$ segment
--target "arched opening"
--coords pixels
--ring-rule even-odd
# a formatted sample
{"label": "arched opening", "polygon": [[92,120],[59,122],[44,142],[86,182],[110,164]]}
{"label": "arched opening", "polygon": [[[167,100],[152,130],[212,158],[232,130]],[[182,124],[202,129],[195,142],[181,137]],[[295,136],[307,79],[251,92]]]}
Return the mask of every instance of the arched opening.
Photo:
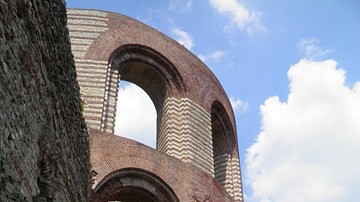
{"label": "arched opening", "polygon": [[104,202],[111,201],[134,202],[146,201],[153,202],[175,202],[179,201],[179,200],[173,190],[159,177],[154,174],[147,171],[141,169],[131,168],[126,168],[117,171],[108,175],[99,183],[95,189],[94,194],[94,201]]}
{"label": "arched opening", "polygon": [[[159,139],[159,129],[161,122],[163,105],[167,97],[176,96],[181,96],[181,94],[185,88],[179,73],[170,61],[154,50],[140,45],[128,44],[119,48],[113,52],[109,59],[109,65],[106,77],[106,84],[102,116],[101,130],[114,133],[115,117],[116,120],[121,122],[121,119],[116,118],[116,110],[118,102],[117,97],[119,91],[118,86],[118,81],[127,81],[137,85],[149,96],[156,110],[156,141]],[[142,127],[136,120],[132,125],[136,127]]]}
{"label": "arched opening", "polygon": [[130,82],[120,80],[117,100],[117,104],[115,124],[115,134],[140,142],[153,148],[156,148],[156,111],[153,103],[149,96],[138,86]]}
{"label": "arched opening", "polygon": [[226,187],[226,183],[228,176],[227,176],[230,168],[229,163],[231,160],[231,155],[232,143],[231,139],[232,135],[232,128],[228,117],[225,110],[221,104],[217,101],[213,103],[211,111],[211,118],[212,136],[213,152],[214,174],[216,180],[224,187]]}
{"label": "arched opening", "polygon": [[216,114],[212,114],[211,116],[212,122],[212,130],[213,154],[214,170],[214,174],[215,178],[223,187],[225,186],[226,174],[228,157],[227,152],[227,143],[225,137],[224,130],[220,119]]}

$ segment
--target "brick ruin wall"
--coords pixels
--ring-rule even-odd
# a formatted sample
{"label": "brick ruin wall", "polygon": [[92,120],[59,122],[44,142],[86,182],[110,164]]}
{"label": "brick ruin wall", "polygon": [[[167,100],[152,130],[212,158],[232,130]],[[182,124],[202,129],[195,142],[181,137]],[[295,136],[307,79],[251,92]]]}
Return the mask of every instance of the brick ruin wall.
{"label": "brick ruin wall", "polygon": [[68,32],[66,25],[66,10],[64,1],[47,0],[0,0],[0,7],[0,162],[0,201],[88,201],[88,196],[90,192],[89,159],[89,149],[88,136],[79,106],[80,100],[79,87],[76,81],[76,74],[70,47]]}
{"label": "brick ruin wall", "polygon": [[[127,44],[141,44],[154,49],[164,54],[169,54],[170,59],[180,67],[184,61],[189,60],[193,55],[180,55],[185,52],[183,48],[173,44],[173,42],[154,30],[140,23],[121,15],[101,11],[68,9],[68,24],[71,42],[82,98],[85,102],[84,116],[89,128],[98,129],[105,132],[114,133],[114,128],[118,88],[118,83],[121,76],[116,69],[111,68],[110,54],[105,52]],[[211,113],[198,104],[198,100],[176,96],[167,96],[161,109],[160,122],[158,119],[158,132],[157,149],[162,152],[186,162],[191,163],[214,176],[214,162],[220,168],[219,177],[224,183],[220,184],[238,201],[242,201],[242,192],[239,161],[236,145],[234,153],[229,153],[217,156],[215,161],[213,157],[211,122]],[[202,94],[211,93],[213,89],[205,90],[197,93]],[[171,53],[163,49],[163,47],[170,47]],[[183,75],[190,80],[193,75]],[[203,84],[192,83],[193,86],[202,86]],[[198,81],[202,78],[193,78]],[[95,48],[98,52],[93,54]]]}
{"label": "brick ruin wall", "polygon": [[[90,60],[85,58],[85,54],[91,44],[102,34],[110,29],[108,25],[109,20],[106,12],[83,10],[68,10],[68,25],[70,32],[72,49],[75,59],[82,97],[86,101],[86,106],[84,110],[84,116],[90,128],[100,129],[106,132],[114,133],[114,128],[119,76],[117,70],[108,68],[108,61]],[[187,162],[192,162],[208,172],[213,173],[212,156],[211,140],[210,115],[195,103],[187,98],[179,99],[170,97],[166,99],[162,116],[164,120],[161,123],[158,144],[158,149],[163,152]],[[204,144],[208,148],[201,149]],[[206,127],[193,127],[197,125]]]}

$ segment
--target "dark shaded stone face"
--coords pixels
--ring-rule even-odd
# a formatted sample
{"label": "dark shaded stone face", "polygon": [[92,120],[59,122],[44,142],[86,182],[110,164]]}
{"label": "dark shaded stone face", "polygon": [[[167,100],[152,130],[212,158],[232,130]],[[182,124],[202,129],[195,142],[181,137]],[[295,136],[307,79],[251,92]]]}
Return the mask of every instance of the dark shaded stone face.
{"label": "dark shaded stone face", "polygon": [[88,137],[79,107],[80,97],[66,25],[66,15],[65,2],[52,0],[47,1],[37,0],[1,0],[0,5],[0,201],[87,201],[89,190],[89,160]]}

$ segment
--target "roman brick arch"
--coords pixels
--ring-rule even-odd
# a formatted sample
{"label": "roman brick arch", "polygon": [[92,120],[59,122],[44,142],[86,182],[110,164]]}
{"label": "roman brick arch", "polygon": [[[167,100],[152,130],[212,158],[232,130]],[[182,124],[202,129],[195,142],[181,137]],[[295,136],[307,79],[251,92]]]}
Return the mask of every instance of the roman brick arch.
{"label": "roman brick arch", "polygon": [[183,46],[159,32],[137,21],[122,15],[108,12],[88,10],[68,10],[68,25],[70,33],[72,48],[76,66],[82,99],[85,104],[83,113],[88,127],[110,133],[114,133],[114,128],[119,80],[127,80],[140,86],[149,96],[153,102],[157,112],[157,150],[167,155],[196,166],[217,179],[227,192],[231,194],[236,200],[242,200],[241,182],[235,120],[230,102],[224,90],[218,80],[206,65]]}
{"label": "roman brick arch", "polygon": [[148,47],[136,44],[128,44],[120,47],[111,54],[109,61],[108,75],[106,79],[106,89],[107,89],[104,101],[104,108],[102,116],[103,117],[101,130],[113,132],[115,118],[108,120],[108,117],[113,117],[116,107],[117,91],[119,79],[131,82],[138,85],[141,88],[149,95],[157,111],[158,123],[157,125],[160,126],[162,114],[162,108],[167,97],[181,97],[185,91],[185,86],[179,73],[172,63],[155,50]]}
{"label": "roman brick arch", "polygon": [[[134,194],[140,194],[140,196],[150,200],[143,201],[150,201],[155,198],[158,199],[171,199],[166,201],[194,201],[194,199],[201,201],[217,201],[215,202],[228,201],[232,201],[232,197],[221,187],[211,175],[191,163],[185,163],[178,159],[162,153],[152,148],[132,140],[94,129],[90,129],[90,158],[93,176],[92,182],[93,194],[92,198],[96,201],[118,200],[122,195],[131,197]],[[158,193],[153,190],[158,190]],[[126,189],[128,187],[133,189]]]}

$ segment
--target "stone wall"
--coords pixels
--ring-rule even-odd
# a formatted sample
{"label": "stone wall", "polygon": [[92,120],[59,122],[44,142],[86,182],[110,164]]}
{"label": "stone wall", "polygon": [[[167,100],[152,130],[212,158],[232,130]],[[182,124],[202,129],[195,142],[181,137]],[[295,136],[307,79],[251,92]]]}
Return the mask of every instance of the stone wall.
{"label": "stone wall", "polygon": [[79,87],[76,80],[76,74],[66,26],[66,13],[64,1],[46,0],[0,0],[0,201],[87,201],[90,192],[88,135],[80,109],[80,100]]}

